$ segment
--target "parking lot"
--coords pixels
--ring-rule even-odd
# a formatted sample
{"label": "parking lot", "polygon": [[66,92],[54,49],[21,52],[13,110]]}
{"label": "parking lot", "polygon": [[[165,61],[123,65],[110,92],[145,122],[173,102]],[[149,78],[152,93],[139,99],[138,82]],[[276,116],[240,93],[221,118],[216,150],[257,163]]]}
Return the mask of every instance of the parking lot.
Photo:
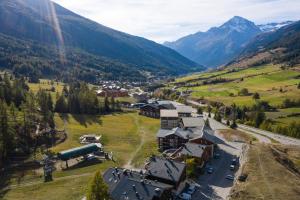
{"label": "parking lot", "polygon": [[[229,194],[232,187],[234,183],[234,180],[230,180],[225,177],[231,174],[236,180],[236,173],[239,168],[239,161],[233,170],[230,169],[230,165],[232,164],[232,159],[241,156],[243,151],[243,147],[244,143],[236,142],[229,142],[225,141],[222,137],[216,134],[219,139],[218,149],[214,152],[219,154],[219,158],[213,158],[206,166],[205,173],[199,176],[196,182],[198,186],[196,190],[193,194],[191,198],[195,200],[210,199],[226,199]],[[216,125],[215,129],[218,129],[218,122],[211,119],[211,127]],[[213,173],[208,173],[208,171],[212,171]],[[207,169],[212,168],[212,170]]]}

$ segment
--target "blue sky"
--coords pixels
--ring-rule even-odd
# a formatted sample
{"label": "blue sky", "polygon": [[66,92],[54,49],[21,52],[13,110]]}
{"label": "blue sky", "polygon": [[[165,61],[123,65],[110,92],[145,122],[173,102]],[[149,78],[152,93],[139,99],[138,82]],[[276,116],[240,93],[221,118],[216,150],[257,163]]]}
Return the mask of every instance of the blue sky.
{"label": "blue sky", "polygon": [[200,31],[205,31],[211,27],[220,25],[233,16],[242,16],[258,24],[273,22],[278,22],[288,20],[300,20],[300,0],[52,0],[82,16],[83,16],[106,26],[135,35],[144,37],[155,41],[161,43],[165,41],[172,41],[186,35]]}

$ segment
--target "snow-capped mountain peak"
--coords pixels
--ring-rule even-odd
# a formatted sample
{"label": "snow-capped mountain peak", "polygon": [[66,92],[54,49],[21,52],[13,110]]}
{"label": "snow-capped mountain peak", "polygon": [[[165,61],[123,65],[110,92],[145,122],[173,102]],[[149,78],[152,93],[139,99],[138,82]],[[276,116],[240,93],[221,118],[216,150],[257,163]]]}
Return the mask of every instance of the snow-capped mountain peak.
{"label": "snow-capped mountain peak", "polygon": [[261,31],[266,32],[274,31],[282,27],[290,24],[294,22],[295,21],[283,21],[285,22],[273,23],[269,23],[265,24],[257,25],[260,29]]}

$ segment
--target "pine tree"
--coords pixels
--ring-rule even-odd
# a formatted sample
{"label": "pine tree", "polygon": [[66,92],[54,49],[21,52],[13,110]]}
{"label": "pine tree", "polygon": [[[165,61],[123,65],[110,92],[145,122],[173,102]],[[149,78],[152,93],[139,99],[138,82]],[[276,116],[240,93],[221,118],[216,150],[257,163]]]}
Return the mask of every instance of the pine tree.
{"label": "pine tree", "polygon": [[68,111],[68,106],[65,99],[64,95],[59,95],[56,102],[55,107],[55,112],[62,113],[67,113]]}
{"label": "pine tree", "polygon": [[108,200],[109,198],[108,186],[104,183],[102,176],[100,171],[97,171],[94,176],[90,183],[89,184],[87,194],[87,200]]}
{"label": "pine tree", "polygon": [[110,111],[110,109],[108,97],[105,97],[104,104],[104,111],[105,113],[109,113]]}
{"label": "pine tree", "polygon": [[7,110],[8,110],[6,103],[0,100],[0,131],[1,153],[0,151],[1,156],[0,156],[3,160],[4,159],[14,150],[14,144],[15,140],[14,138],[16,133],[14,127],[12,127],[9,123],[9,118]]}
{"label": "pine tree", "polygon": [[255,115],[254,121],[255,125],[256,128],[257,126],[257,128],[262,124],[265,119],[265,113],[261,111],[257,111]]}
{"label": "pine tree", "polygon": [[203,114],[203,111],[201,107],[198,107],[197,110],[197,114],[201,114],[199,115]]}
{"label": "pine tree", "polygon": [[207,128],[211,128],[210,125],[209,119],[208,117],[205,121],[205,125]]}
{"label": "pine tree", "polygon": [[110,103],[112,112],[116,111],[115,110],[115,105],[116,107],[115,102],[115,100],[113,96],[112,95]]}

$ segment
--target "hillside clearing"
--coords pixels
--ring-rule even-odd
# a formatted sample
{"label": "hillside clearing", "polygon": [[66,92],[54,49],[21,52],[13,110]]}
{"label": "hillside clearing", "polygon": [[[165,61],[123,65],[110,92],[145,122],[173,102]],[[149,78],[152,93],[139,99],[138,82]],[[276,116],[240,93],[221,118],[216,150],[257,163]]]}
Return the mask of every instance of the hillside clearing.
{"label": "hillside clearing", "polygon": [[[55,115],[55,121],[58,129],[66,129],[68,136],[67,140],[63,143],[51,148],[52,151],[57,152],[75,147],[80,146],[78,139],[81,135],[88,134],[97,134],[102,135],[102,141],[104,145],[105,151],[113,152],[115,158],[115,162],[107,161],[86,166],[73,168],[68,170],[58,171],[53,172],[54,181],[49,183],[42,183],[42,171],[39,169],[33,170],[28,169],[21,172],[12,172],[1,178],[1,182],[5,181],[7,185],[21,185],[9,190],[0,192],[0,197],[7,200],[14,199],[47,199],[51,200],[60,199],[81,199],[85,192],[86,186],[89,180],[95,171],[100,169],[103,173],[108,167],[118,166],[122,166],[127,163],[132,154],[132,166],[142,166],[145,160],[149,155],[157,153],[156,138],[156,132],[159,127],[159,120],[147,118],[139,115],[135,112],[130,112],[103,116],[79,115]],[[141,141],[141,130],[144,130],[145,137],[142,147],[134,154]],[[34,183],[33,185],[21,186],[25,183]],[[72,177],[72,182],[67,178]]]}
{"label": "hillside clearing", "polygon": [[251,146],[248,155],[248,160],[243,169],[243,173],[248,175],[246,182],[239,182],[234,189],[230,199],[232,200],[247,199],[269,199],[284,200],[288,198],[290,200],[295,200],[299,199],[300,192],[300,178],[287,169],[286,167],[277,161],[272,152],[271,148],[267,145],[256,144]]}

